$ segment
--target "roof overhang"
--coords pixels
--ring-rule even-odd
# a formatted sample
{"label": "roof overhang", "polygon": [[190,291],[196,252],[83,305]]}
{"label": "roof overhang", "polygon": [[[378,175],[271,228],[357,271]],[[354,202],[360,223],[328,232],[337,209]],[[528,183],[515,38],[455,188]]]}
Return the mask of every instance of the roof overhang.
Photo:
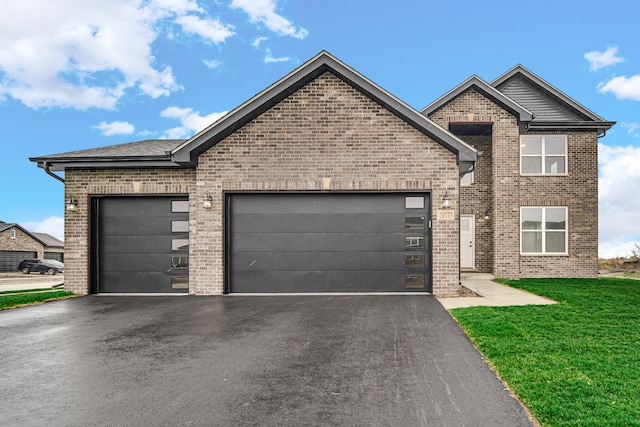
{"label": "roof overhang", "polygon": [[48,156],[44,158],[33,157],[28,160],[37,163],[37,166],[46,170],[55,171],[62,171],[72,168],[78,169],[119,168],[179,168],[184,166],[172,161],[170,155],[161,158],[157,157],[153,158],[138,157],[132,158],[115,157],[111,158],[57,158]]}
{"label": "roof overhang", "polygon": [[469,78],[436,100],[421,110],[421,113],[427,116],[435,112],[456,98],[469,89],[473,89],[479,92],[486,97],[518,118],[518,122],[530,122],[533,118],[533,113],[514,101],[486,82],[474,74]]}
{"label": "roof overhang", "polygon": [[187,167],[196,167],[198,156],[234,132],[322,74],[328,72],[342,80],[384,107],[397,116],[430,137],[455,154],[459,161],[476,161],[476,152],[471,146],[440,127],[416,110],[371,81],[327,52],[323,51],[284,77],[233,110],[173,150],[171,154],[172,162]]}
{"label": "roof overhang", "polygon": [[[591,122],[591,126],[595,129],[606,130],[615,124],[615,122],[609,122],[604,119],[575,100],[552,85],[520,64],[514,67],[493,81],[490,85],[499,90],[500,86],[504,85],[507,81],[519,75],[524,77],[540,89],[542,93],[568,108],[584,118],[585,123]],[[578,125],[582,127],[575,127],[575,122],[566,122],[564,128],[579,128],[584,130],[586,125]]]}

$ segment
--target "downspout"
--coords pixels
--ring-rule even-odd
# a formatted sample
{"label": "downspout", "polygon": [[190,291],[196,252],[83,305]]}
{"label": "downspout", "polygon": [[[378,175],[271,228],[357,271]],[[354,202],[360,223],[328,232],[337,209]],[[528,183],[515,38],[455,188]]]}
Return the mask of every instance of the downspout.
{"label": "downspout", "polygon": [[43,163],[43,168],[46,173],[64,184],[65,180],[59,176],[50,171],[50,166],[46,161],[44,162]]}

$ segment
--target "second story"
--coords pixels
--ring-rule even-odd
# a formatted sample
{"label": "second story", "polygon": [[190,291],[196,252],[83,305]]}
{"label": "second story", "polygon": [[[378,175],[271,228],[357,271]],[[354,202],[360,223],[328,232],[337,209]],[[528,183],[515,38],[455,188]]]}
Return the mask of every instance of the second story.
{"label": "second story", "polygon": [[517,65],[489,84],[475,74],[423,109],[422,113],[472,146],[479,151],[479,157],[474,170],[461,177],[463,199],[468,195],[468,203],[475,203],[479,197],[494,200],[500,195],[493,192],[517,193],[520,198],[550,198],[564,196],[567,192],[586,191],[597,197],[597,141],[614,123],[605,120],[521,65]]}

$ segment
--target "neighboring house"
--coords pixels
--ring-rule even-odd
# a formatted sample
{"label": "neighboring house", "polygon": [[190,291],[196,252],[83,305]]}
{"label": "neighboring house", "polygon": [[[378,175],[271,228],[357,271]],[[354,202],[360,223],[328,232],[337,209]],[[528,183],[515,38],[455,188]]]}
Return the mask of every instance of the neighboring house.
{"label": "neighboring house", "polygon": [[18,264],[25,259],[52,259],[64,261],[64,243],[60,240],[45,233],[33,233],[14,223],[6,223],[0,220],[0,272],[13,272],[18,271]]}
{"label": "neighboring house", "polygon": [[490,272],[503,277],[595,277],[597,273],[597,138],[613,126],[519,65],[490,84],[474,76],[419,112],[331,55],[322,52],[188,140],[145,141],[33,158],[45,171],[65,171],[65,196],[70,209],[65,216],[66,272],[65,289],[76,292],[176,292],[200,295],[265,292],[430,292],[439,296],[458,293],[460,270]]}

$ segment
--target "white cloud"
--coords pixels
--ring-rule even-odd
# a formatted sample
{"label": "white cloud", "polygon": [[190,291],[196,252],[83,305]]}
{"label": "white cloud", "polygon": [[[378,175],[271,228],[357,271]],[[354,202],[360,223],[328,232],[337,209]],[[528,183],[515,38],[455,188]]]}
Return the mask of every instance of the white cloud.
{"label": "white cloud", "polygon": [[31,232],[47,233],[61,240],[64,240],[64,219],[56,216],[52,216],[42,221],[26,222],[19,224],[24,228]]}
{"label": "white cloud", "polygon": [[135,130],[135,126],[127,122],[120,121],[116,121],[109,123],[103,121],[98,125],[93,127],[100,130],[101,130],[105,136],[120,135],[127,135],[132,134]]}
{"label": "white cloud", "polygon": [[241,9],[248,14],[252,22],[260,22],[265,25],[268,29],[278,34],[289,36],[300,39],[305,39],[309,32],[303,28],[297,28],[288,20],[275,12],[276,4],[274,0],[232,0],[230,7]]}
{"label": "white cloud", "polygon": [[234,35],[234,28],[232,25],[223,23],[217,19],[204,19],[191,15],[187,15],[176,18],[176,22],[181,25],[186,32],[197,34],[207,40],[217,44],[226,41],[226,39]]}
{"label": "white cloud", "polygon": [[614,65],[618,63],[624,62],[624,58],[617,56],[618,50],[618,46],[609,47],[605,52],[592,51],[584,54],[584,58],[588,60],[590,64],[590,71],[596,71]]}
{"label": "white cloud", "polygon": [[218,43],[233,35],[233,27],[215,19],[210,19],[195,0],[59,0],[53,1],[22,0],[3,4],[0,16],[0,101],[13,98],[32,108],[55,107],[83,109],[92,108],[114,109],[122,97],[129,92],[136,91],[152,98],[168,95],[180,89],[171,67],[158,63],[153,55],[151,45],[166,31],[166,39],[176,38],[171,26],[166,24],[178,23],[184,31],[198,35],[206,40]]}
{"label": "white cloud", "polygon": [[289,57],[278,57],[280,58],[273,57],[271,50],[267,49],[266,57],[264,59],[264,63],[269,63],[286,62],[291,60],[291,58]]}
{"label": "white cloud", "polygon": [[267,41],[269,39],[266,37],[257,37],[251,44],[251,46],[255,47],[259,47],[260,45],[263,41]]}
{"label": "white cloud", "polygon": [[195,134],[224,116],[228,112],[215,112],[202,117],[199,112],[195,112],[190,108],[169,107],[161,112],[162,117],[180,120],[181,126],[167,130],[163,136],[164,138],[177,139],[189,138]]}
{"label": "white cloud", "polygon": [[634,75],[629,78],[622,76],[616,77],[605,83],[600,83],[598,87],[598,92],[603,93],[612,93],[619,99],[629,99],[637,101],[640,101],[640,75]]}
{"label": "white cloud", "polygon": [[618,146],[614,147],[599,143],[599,150],[599,247],[600,255],[605,257],[620,256],[625,256],[629,254],[626,248],[630,246],[633,241],[640,241],[640,198],[634,196],[630,193],[640,187],[640,147],[634,146]]}
{"label": "white cloud", "polygon": [[221,62],[217,60],[203,60],[204,65],[211,69],[214,69],[218,68],[221,64]]}
{"label": "white cloud", "polygon": [[629,123],[627,122],[622,122],[619,124],[623,127],[627,129],[627,133],[632,135],[635,137],[640,137],[640,127],[640,123],[634,122]]}

